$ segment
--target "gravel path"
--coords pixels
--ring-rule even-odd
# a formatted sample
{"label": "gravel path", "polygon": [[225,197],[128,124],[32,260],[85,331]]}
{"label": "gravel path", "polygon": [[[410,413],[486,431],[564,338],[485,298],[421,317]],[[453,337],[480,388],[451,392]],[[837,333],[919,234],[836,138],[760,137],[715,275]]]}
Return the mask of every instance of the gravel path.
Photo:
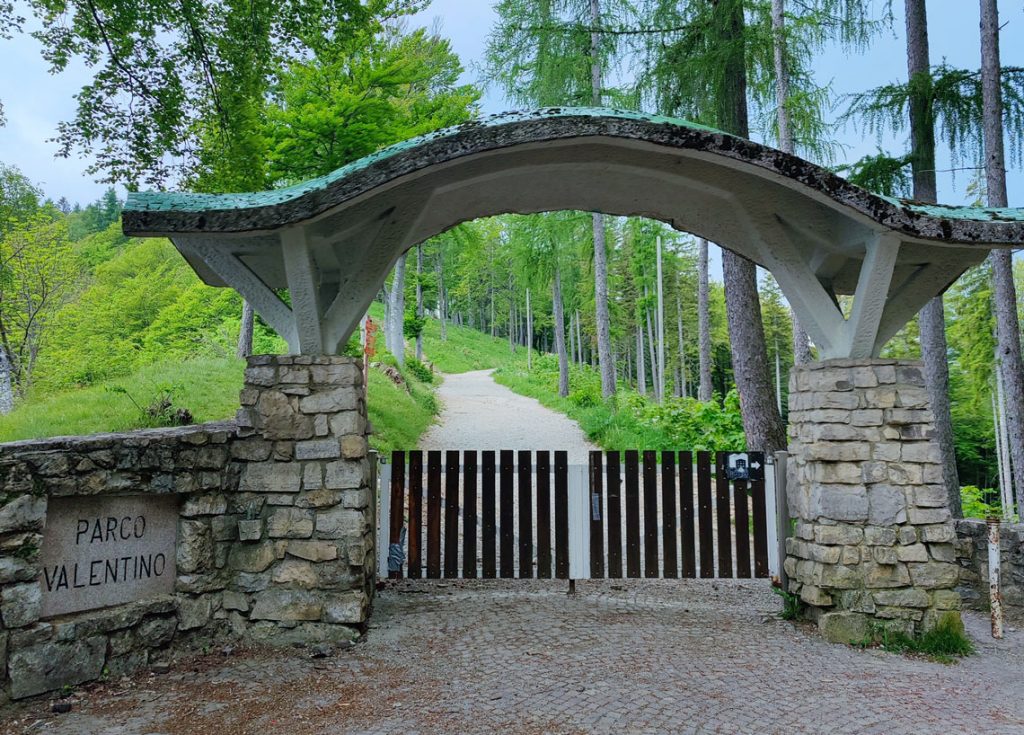
{"label": "gravel path", "polygon": [[490,369],[457,374],[445,375],[437,394],[444,406],[438,421],[420,441],[420,448],[426,450],[470,449],[481,450],[521,449],[540,450],[567,450],[570,464],[587,462],[587,453],[597,447],[589,443],[576,422],[540,404],[537,400],[519,395],[493,381]]}

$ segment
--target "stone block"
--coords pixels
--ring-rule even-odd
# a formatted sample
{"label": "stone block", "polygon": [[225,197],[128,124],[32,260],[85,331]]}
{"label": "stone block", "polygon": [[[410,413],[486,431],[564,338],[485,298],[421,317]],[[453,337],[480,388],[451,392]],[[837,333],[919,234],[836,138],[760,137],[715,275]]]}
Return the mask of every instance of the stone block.
{"label": "stone block", "polygon": [[368,469],[366,461],[357,461],[341,460],[325,464],[324,485],[327,489],[357,489],[367,484]]}
{"label": "stone block", "polygon": [[893,564],[881,564],[869,562],[863,562],[864,586],[870,589],[893,588],[911,586],[911,577],[908,571],[907,565],[901,563]]}
{"label": "stone block", "polygon": [[914,488],[914,500],[916,505],[922,508],[943,508],[948,507],[948,498],[945,486],[941,485],[923,485]]}
{"label": "stone block", "polygon": [[330,432],[330,425],[328,416],[324,414],[317,414],[314,418],[314,436],[321,437],[327,436]]}
{"label": "stone block", "polygon": [[290,507],[282,507],[273,511],[266,520],[267,537],[272,538],[295,538],[299,539],[311,537],[315,526],[314,511]]}
{"label": "stone block", "polygon": [[897,399],[897,394],[895,389],[891,387],[886,386],[864,391],[865,404],[875,409],[880,409],[887,410],[895,407]]}
{"label": "stone block", "polygon": [[364,458],[367,454],[368,450],[368,445],[365,436],[357,434],[349,434],[341,437],[341,454],[344,459],[349,460],[355,460]]}
{"label": "stone block", "polygon": [[256,594],[250,615],[250,620],[297,621],[311,621],[320,620],[323,613],[323,602],[320,594],[307,590],[270,588]]}
{"label": "stone block", "polygon": [[888,463],[877,461],[864,462],[861,466],[861,478],[864,483],[869,484],[880,483],[885,482],[888,477]]}
{"label": "stone block", "polygon": [[262,366],[260,367],[248,367],[245,371],[245,384],[249,386],[266,387],[273,386],[276,382],[277,371],[275,367],[271,366]]}
{"label": "stone block", "polygon": [[897,554],[896,547],[888,546],[875,546],[871,548],[872,559],[877,563],[884,565],[895,565],[900,561]]}
{"label": "stone block", "polygon": [[279,370],[277,383],[280,384],[307,385],[310,381],[310,373],[308,369],[304,367],[283,367]]}
{"label": "stone block", "polygon": [[875,484],[867,490],[867,494],[869,510],[868,515],[868,522],[875,526],[886,526],[897,525],[907,521],[907,505],[905,492],[900,488],[882,484]]}
{"label": "stone block", "polygon": [[64,685],[72,686],[99,678],[104,665],[107,647],[107,636],[98,635],[68,642],[46,642],[12,651],[8,658],[8,673],[12,698],[19,699],[59,689]]}
{"label": "stone block", "polygon": [[814,527],[814,539],[818,544],[831,545],[839,545],[858,544],[862,542],[864,537],[863,529],[858,526],[839,524],[840,525],[829,526],[821,525]]}
{"label": "stone block", "polygon": [[183,631],[205,627],[209,623],[212,612],[212,604],[210,596],[204,595],[196,598],[182,597],[178,599],[178,628]]}
{"label": "stone block", "polygon": [[893,607],[918,608],[927,608],[930,604],[929,594],[923,590],[914,588],[875,591],[873,595],[874,602],[878,605]]}
{"label": "stone block", "polygon": [[883,413],[881,409],[862,409],[853,411],[850,413],[850,422],[853,426],[864,427],[877,427],[883,425]]}
{"label": "stone block", "polygon": [[332,561],[338,557],[338,550],[336,544],[330,541],[314,540],[293,540],[288,542],[286,549],[289,555],[314,562]]}
{"label": "stone block", "polygon": [[253,542],[261,539],[263,530],[262,525],[262,520],[258,519],[244,519],[238,521],[238,536],[240,541],[247,542]]}
{"label": "stone block", "polygon": [[822,607],[827,607],[833,605],[833,599],[831,595],[823,590],[819,587],[812,585],[804,585],[800,592],[800,599],[807,604]]}
{"label": "stone block", "polygon": [[333,593],[326,596],[324,607],[324,620],[329,623],[356,625],[364,623],[368,616],[368,601],[365,594],[359,590],[345,593]]}
{"label": "stone block", "polygon": [[209,494],[194,495],[187,498],[180,512],[183,517],[190,518],[199,516],[218,515],[226,513],[228,504],[226,496],[221,493],[207,493]]}
{"label": "stone block", "polygon": [[364,509],[368,508],[370,504],[371,496],[369,489],[365,488],[340,491],[342,492],[342,504],[345,508],[358,509]]}
{"label": "stone block", "polygon": [[912,563],[907,565],[909,569],[911,578],[914,586],[925,589],[954,588],[959,580],[959,569],[956,564],[936,561],[930,561],[923,563]]}
{"label": "stone block", "polygon": [[813,517],[839,521],[863,521],[868,519],[868,501],[866,489],[862,486],[852,485],[826,485],[816,484],[811,487],[810,510]]}
{"label": "stone block", "polygon": [[256,573],[265,571],[276,559],[276,547],[274,543],[268,541],[256,544],[237,545],[232,548],[229,555],[228,566],[233,571]]}
{"label": "stone block", "polygon": [[292,493],[301,491],[302,466],[296,463],[288,462],[261,462],[245,464],[240,480],[239,489],[243,492],[266,493]]}
{"label": "stone block", "polygon": [[842,610],[872,614],[876,611],[873,597],[871,593],[865,590],[847,590],[838,594],[838,605]]}
{"label": "stone block", "polygon": [[340,387],[363,385],[361,367],[353,363],[346,364],[316,365],[310,368],[311,377],[314,383],[321,385],[328,385]]}
{"label": "stone block", "polygon": [[866,526],[864,530],[865,543],[871,546],[891,546],[896,544],[897,538],[897,532],[895,529],[875,526]]}
{"label": "stone block", "polygon": [[37,581],[8,585],[2,590],[2,602],[0,602],[0,615],[6,628],[19,628],[34,623],[39,620],[41,608],[41,586]]}
{"label": "stone block", "polygon": [[818,564],[809,576],[811,581],[825,588],[841,590],[846,589],[856,589],[864,586],[864,576],[860,565],[854,566],[838,565],[824,565]]}
{"label": "stone block", "polygon": [[358,409],[361,396],[360,391],[352,387],[340,387],[335,389],[316,392],[300,400],[300,409],[304,414],[335,413]]}
{"label": "stone block", "polygon": [[303,589],[314,589],[318,583],[318,578],[312,564],[308,561],[293,558],[286,559],[275,566],[272,572],[272,580],[274,584]]}
{"label": "stone block", "polygon": [[331,433],[336,436],[340,436],[352,434],[366,434],[366,421],[359,411],[355,410],[349,410],[338,413],[329,419]]}
{"label": "stone block", "polygon": [[897,607],[886,607],[880,606],[876,609],[875,616],[880,619],[884,619],[918,621],[922,619],[924,615],[923,610]]}
{"label": "stone block", "polygon": [[144,647],[161,647],[172,640],[177,629],[177,618],[170,616],[160,616],[158,617],[151,617],[141,623],[137,630],[137,638]]}
{"label": "stone block", "polygon": [[851,371],[852,380],[855,388],[872,388],[877,386],[879,381],[874,369],[870,366],[865,366],[861,367],[854,367]]}
{"label": "stone block", "polygon": [[13,556],[0,556],[0,585],[6,585],[18,581],[30,581],[36,579],[40,573],[40,568],[38,564],[32,563],[25,559]]}
{"label": "stone block", "polygon": [[954,589],[937,589],[931,592],[931,605],[937,609],[942,610],[960,610],[962,607],[962,599],[960,594]]}
{"label": "stone block", "polygon": [[863,642],[867,640],[869,635],[869,622],[867,617],[863,614],[845,611],[827,613],[821,616],[818,621],[819,629],[824,638],[830,642],[850,644]]}
{"label": "stone block", "polygon": [[933,508],[924,508],[912,507],[908,509],[908,520],[913,525],[930,525],[943,523],[951,519],[950,511],[947,507]]}
{"label": "stone block", "polygon": [[222,600],[222,609],[243,612],[248,612],[250,608],[247,596],[241,592],[229,590],[223,593]]}
{"label": "stone block", "polygon": [[192,574],[210,571],[214,568],[213,547],[213,538],[210,524],[206,521],[200,520],[181,520],[178,525],[178,537],[176,553],[177,572],[184,574]]}
{"label": "stone block", "polygon": [[301,440],[313,436],[313,423],[311,417],[296,411],[289,396],[282,391],[264,391],[257,402],[254,420],[255,426],[266,440]]}
{"label": "stone block", "polygon": [[883,462],[893,462],[900,461],[901,453],[901,448],[899,442],[880,442],[871,445],[871,449],[872,459]]}
{"label": "stone block", "polygon": [[[916,409],[928,409],[930,406],[930,400],[926,389],[920,386],[904,385],[899,385],[897,388],[897,401],[896,406],[901,408]],[[931,412],[927,410],[927,420],[932,420]]]}
{"label": "stone block", "polygon": [[928,548],[922,543],[908,545],[895,547],[896,554],[899,561],[906,562],[925,562],[929,560],[928,552]]}
{"label": "stone block", "polygon": [[340,538],[354,534],[362,534],[368,526],[368,514],[362,511],[338,507],[320,511],[316,514],[316,524],[315,528],[318,535],[325,538]]}
{"label": "stone block", "polygon": [[40,529],[44,520],[47,506],[47,501],[45,497],[30,495],[22,495],[0,507],[0,535],[19,531],[36,530]]}
{"label": "stone block", "polygon": [[322,488],[314,490],[305,491],[295,497],[295,506],[301,508],[324,508],[334,506],[341,502],[343,493],[348,492],[359,492],[357,491],[352,491],[330,490]]}
{"label": "stone block", "polygon": [[954,544],[930,544],[928,547],[931,557],[937,561],[953,563],[956,561],[956,556]]}
{"label": "stone block", "polygon": [[297,442],[295,446],[295,459],[300,460],[334,459],[342,456],[342,450],[338,438],[327,438],[325,439],[316,439]]}

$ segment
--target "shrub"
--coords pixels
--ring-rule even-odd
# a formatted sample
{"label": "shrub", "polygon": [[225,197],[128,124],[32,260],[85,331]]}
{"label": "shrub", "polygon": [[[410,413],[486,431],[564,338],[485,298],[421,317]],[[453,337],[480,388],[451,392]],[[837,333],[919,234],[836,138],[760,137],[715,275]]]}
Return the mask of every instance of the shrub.
{"label": "shrub", "polygon": [[415,358],[409,358],[406,362],[406,370],[410,373],[417,379],[422,382],[429,384],[433,382],[433,373],[429,367]]}
{"label": "shrub", "polygon": [[978,518],[983,519],[995,515],[1001,515],[1001,506],[997,503],[987,503],[985,497],[999,496],[990,489],[984,490],[973,485],[961,486],[961,495],[964,518]]}

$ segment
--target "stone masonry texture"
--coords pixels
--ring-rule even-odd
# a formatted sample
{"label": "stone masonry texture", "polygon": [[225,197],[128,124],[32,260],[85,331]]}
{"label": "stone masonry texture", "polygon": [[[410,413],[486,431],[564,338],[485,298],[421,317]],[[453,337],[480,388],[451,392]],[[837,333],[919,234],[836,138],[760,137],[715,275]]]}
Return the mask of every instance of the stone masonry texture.
{"label": "stone masonry texture", "polygon": [[[957,562],[960,566],[959,591],[965,605],[977,609],[988,610],[989,600],[988,563],[988,535],[986,522],[978,519],[961,519],[956,521],[957,538],[956,545]],[[1004,606],[1015,608],[1024,608],[1024,524],[1014,524],[1002,523],[1000,533],[1001,560],[1000,565],[1000,587]]]}
{"label": "stone masonry texture", "polygon": [[[365,434],[367,426],[360,368],[356,361],[343,357],[255,356],[249,359],[239,413],[235,422],[127,433],[12,443],[0,446],[0,703],[128,671],[163,659],[169,646],[190,646],[210,640],[240,639],[273,644],[351,640],[358,636],[367,618],[374,591],[375,569],[373,535],[375,506]],[[177,575],[173,594],[41,621],[39,553],[49,498],[81,496],[175,494],[180,500],[177,536]]]}
{"label": "stone masonry texture", "polygon": [[853,642],[867,638],[874,625],[912,634],[931,628],[946,614],[959,615],[961,601],[956,589],[959,577],[955,548],[956,532],[948,509],[922,367],[918,362],[879,360],[833,360],[794,367],[790,379],[790,457],[787,485],[790,515],[795,522],[792,536],[787,539],[786,569],[791,592],[800,596],[810,618],[817,621],[824,635],[831,640]]}

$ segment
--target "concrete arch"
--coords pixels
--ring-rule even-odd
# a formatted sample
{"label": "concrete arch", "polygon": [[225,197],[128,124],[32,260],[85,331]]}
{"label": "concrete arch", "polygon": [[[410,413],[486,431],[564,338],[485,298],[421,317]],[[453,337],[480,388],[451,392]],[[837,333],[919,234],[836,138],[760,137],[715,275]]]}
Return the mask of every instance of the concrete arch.
{"label": "concrete arch", "polygon": [[[205,282],[236,287],[287,340],[294,353],[331,353],[350,335],[401,252],[461,222],[489,215],[574,209],[650,217],[712,240],[770,269],[825,357],[870,357],[933,296],[943,291],[968,267],[983,260],[989,248],[1024,244],[1024,211],[924,206],[874,195],[813,164],[780,151],[685,121],[609,110],[553,109],[493,117],[398,144],[310,182],[271,192],[235,195],[131,194],[123,217],[126,235],[169,236]],[[853,312],[845,318],[835,301],[838,294],[855,295]],[[290,308],[273,292],[290,288]]]}

